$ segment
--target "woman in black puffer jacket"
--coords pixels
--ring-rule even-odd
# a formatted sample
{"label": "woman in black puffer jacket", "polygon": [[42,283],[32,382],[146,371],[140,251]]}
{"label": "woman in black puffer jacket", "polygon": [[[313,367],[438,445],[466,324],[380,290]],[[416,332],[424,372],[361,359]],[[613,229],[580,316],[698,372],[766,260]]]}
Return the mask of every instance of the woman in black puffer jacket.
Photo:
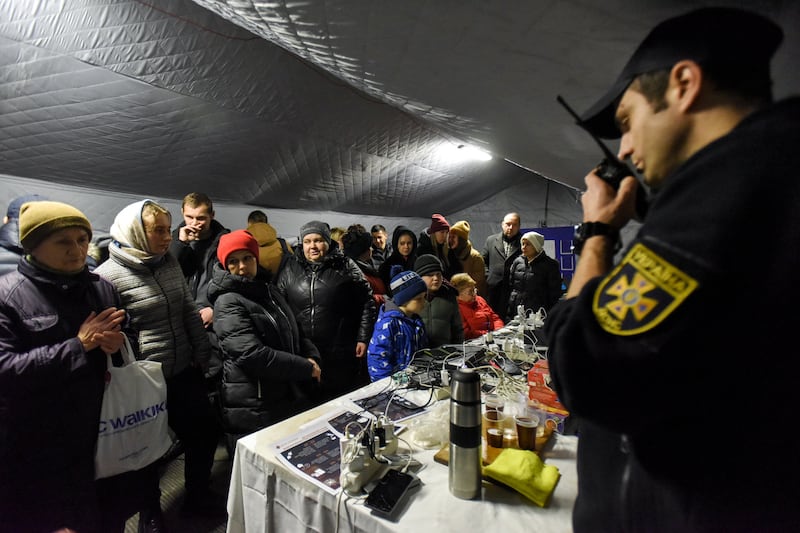
{"label": "woman in black puffer jacket", "polygon": [[318,400],[323,401],[340,396],[370,382],[366,367],[367,344],[371,337],[375,319],[375,304],[370,285],[354,261],[343,255],[341,251],[330,247],[330,231],[324,222],[312,221],[301,227],[299,253],[292,256],[278,276],[276,283],[297,317],[302,333],[308,337],[320,351],[323,375],[321,382],[321,396]]}
{"label": "woman in black puffer jacket", "polygon": [[274,287],[267,283],[270,274],[258,265],[259,246],[254,237],[243,229],[222,236],[216,253],[220,263],[215,265],[208,295],[214,306],[214,328],[218,336],[223,357],[223,366],[220,397],[223,426],[228,447],[232,450],[236,439],[270,425],[309,407],[309,392],[314,380],[320,379],[319,353],[313,343],[301,335],[293,313],[287,303]]}

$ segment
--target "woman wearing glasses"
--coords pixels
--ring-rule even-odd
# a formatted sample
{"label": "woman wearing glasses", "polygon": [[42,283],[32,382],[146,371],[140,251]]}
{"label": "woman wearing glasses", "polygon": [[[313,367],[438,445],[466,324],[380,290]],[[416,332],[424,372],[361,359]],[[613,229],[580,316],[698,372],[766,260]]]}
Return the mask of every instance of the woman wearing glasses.
{"label": "woman wearing glasses", "polygon": [[490,331],[498,330],[504,326],[502,318],[491,308],[486,300],[478,294],[475,281],[469,274],[460,273],[453,276],[451,283],[458,291],[458,302],[463,324],[465,341],[479,337]]}

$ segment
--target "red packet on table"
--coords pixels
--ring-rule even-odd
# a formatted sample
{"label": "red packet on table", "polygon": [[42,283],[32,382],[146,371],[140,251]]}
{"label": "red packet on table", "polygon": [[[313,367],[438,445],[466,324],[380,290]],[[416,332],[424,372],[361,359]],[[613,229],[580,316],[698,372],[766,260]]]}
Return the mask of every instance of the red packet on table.
{"label": "red packet on table", "polygon": [[528,372],[528,397],[532,404],[536,404],[537,408],[544,412],[546,416],[546,426],[560,433],[564,431],[564,423],[569,414],[567,410],[559,400],[556,393],[550,385],[551,381],[549,369],[549,365],[547,360],[541,360],[536,362]]}

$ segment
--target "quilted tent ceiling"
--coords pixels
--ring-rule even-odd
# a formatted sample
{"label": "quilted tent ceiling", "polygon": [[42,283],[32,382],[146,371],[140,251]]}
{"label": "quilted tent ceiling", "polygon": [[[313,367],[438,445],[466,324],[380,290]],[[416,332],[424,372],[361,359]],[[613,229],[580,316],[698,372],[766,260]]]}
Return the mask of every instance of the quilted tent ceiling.
{"label": "quilted tent ceiling", "polygon": [[[460,211],[531,180],[547,180],[580,189],[585,172],[599,160],[598,148],[554,101],[560,93],[581,111],[610,83],[637,42],[656,21],[706,2],[611,0],[600,3],[579,0],[461,1],[453,0],[337,1],[151,0],[0,0],[0,174],[137,194],[177,198],[192,190],[205,190],[216,200],[260,206],[416,217]],[[778,98],[797,91],[800,59],[800,7],[795,1],[716,2],[712,4],[750,6],[782,22],[787,37],[773,64]],[[493,154],[490,161],[459,158],[471,144]]]}

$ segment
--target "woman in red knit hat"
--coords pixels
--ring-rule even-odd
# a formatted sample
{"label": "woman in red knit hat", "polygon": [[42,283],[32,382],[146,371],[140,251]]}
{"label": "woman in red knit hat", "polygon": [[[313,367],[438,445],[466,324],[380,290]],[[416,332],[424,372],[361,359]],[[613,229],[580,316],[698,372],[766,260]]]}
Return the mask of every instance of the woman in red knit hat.
{"label": "woman in red knit hat", "polygon": [[217,333],[223,358],[223,366],[220,396],[223,426],[228,448],[231,453],[238,438],[268,426],[310,406],[308,389],[320,380],[319,352],[312,342],[301,334],[294,314],[289,305],[269,280],[269,272],[259,265],[259,245],[255,238],[246,230],[238,230],[221,236],[217,250],[218,263],[214,268],[212,281],[209,286],[209,298],[214,306],[214,328]]}

